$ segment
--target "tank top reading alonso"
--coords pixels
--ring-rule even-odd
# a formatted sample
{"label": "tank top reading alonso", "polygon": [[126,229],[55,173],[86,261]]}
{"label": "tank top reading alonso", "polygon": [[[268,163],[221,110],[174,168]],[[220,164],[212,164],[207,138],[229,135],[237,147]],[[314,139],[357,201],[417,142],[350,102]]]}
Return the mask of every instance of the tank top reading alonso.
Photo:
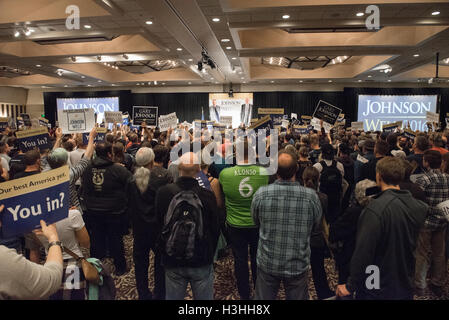
{"label": "tank top reading alonso", "polygon": [[254,195],[260,187],[268,184],[269,178],[268,174],[265,168],[254,165],[237,165],[237,166],[224,169],[220,172],[219,180],[222,186],[225,197],[225,202],[227,214],[227,221],[231,226],[242,227],[251,227],[255,226],[254,222],[251,215],[251,203]]}

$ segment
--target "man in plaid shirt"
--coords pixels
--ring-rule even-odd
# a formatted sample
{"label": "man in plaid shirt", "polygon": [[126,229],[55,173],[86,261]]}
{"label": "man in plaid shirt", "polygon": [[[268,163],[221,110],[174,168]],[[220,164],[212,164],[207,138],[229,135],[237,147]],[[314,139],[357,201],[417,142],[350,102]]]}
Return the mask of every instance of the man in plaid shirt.
{"label": "man in plaid shirt", "polygon": [[427,150],[424,154],[423,161],[423,165],[426,171],[423,175],[418,176],[415,182],[425,191],[427,203],[429,204],[429,208],[428,215],[419,236],[416,254],[416,263],[415,278],[416,294],[420,295],[424,295],[424,290],[427,286],[426,281],[427,272],[430,265],[432,264],[430,288],[436,296],[441,296],[443,292],[442,288],[446,280],[446,271],[445,238],[447,223],[437,206],[439,204],[445,201],[449,200],[449,175],[441,172],[440,169],[442,158],[440,152],[433,150]]}
{"label": "man in plaid shirt", "polygon": [[255,194],[251,206],[251,210],[254,221],[259,227],[259,240],[257,254],[257,275],[255,300],[275,300],[282,280],[286,293],[286,298],[290,300],[308,300],[308,280],[307,273],[310,262],[310,239],[313,226],[320,221],[322,213],[321,205],[317,193],[312,190],[301,186],[294,178],[298,169],[297,155],[282,150],[279,154],[278,160],[277,181],[270,185],[261,187]]}

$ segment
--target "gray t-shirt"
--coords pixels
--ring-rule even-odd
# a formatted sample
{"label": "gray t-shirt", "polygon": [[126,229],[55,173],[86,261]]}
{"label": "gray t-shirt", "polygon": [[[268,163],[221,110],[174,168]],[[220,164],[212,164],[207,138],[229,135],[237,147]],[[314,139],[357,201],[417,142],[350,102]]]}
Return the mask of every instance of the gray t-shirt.
{"label": "gray t-shirt", "polygon": [[[81,257],[82,253],[77,240],[75,232],[81,230],[85,225],[81,213],[77,210],[70,210],[67,218],[56,222],[56,227],[59,238],[63,245],[76,254]],[[48,242],[46,238],[40,235],[39,239],[42,243],[47,252]],[[73,258],[68,254],[63,251],[63,259],[65,260]]]}

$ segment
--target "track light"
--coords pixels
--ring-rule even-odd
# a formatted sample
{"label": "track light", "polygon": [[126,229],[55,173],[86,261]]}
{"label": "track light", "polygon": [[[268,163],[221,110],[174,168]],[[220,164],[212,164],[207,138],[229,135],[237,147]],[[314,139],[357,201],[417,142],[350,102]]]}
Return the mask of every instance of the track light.
{"label": "track light", "polygon": [[200,71],[201,72],[203,68],[203,64],[200,60],[198,63],[198,71]]}
{"label": "track light", "polygon": [[97,60],[100,61],[102,60],[102,58],[99,54],[99,56],[97,56]]}
{"label": "track light", "polygon": [[127,56],[129,55],[123,54],[123,58],[127,60],[128,60],[129,57]]}
{"label": "track light", "polygon": [[14,36],[15,37],[19,37],[20,36],[20,32],[19,31],[15,31]]}
{"label": "track light", "polygon": [[28,29],[26,29],[23,31],[25,36],[30,36],[31,35],[31,31]]}
{"label": "track light", "polygon": [[72,62],[76,62],[76,57],[74,56],[71,57]]}

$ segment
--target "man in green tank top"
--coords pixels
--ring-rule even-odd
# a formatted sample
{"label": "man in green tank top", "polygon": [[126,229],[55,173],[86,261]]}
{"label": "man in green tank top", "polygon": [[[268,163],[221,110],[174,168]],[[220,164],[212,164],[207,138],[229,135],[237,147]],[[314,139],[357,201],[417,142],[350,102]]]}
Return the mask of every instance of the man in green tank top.
{"label": "man in green tank top", "polygon": [[260,187],[268,184],[269,178],[267,170],[260,166],[248,164],[248,143],[246,140],[243,144],[244,155],[242,163],[230,168],[223,169],[220,174],[219,179],[225,197],[226,217],[228,239],[232,248],[235,262],[235,275],[240,298],[244,300],[250,300],[250,294],[248,260],[248,245],[251,258],[251,266],[253,282],[256,283],[256,277],[257,271],[256,260],[258,241],[258,229],[253,220],[251,214],[251,204],[254,194]]}

